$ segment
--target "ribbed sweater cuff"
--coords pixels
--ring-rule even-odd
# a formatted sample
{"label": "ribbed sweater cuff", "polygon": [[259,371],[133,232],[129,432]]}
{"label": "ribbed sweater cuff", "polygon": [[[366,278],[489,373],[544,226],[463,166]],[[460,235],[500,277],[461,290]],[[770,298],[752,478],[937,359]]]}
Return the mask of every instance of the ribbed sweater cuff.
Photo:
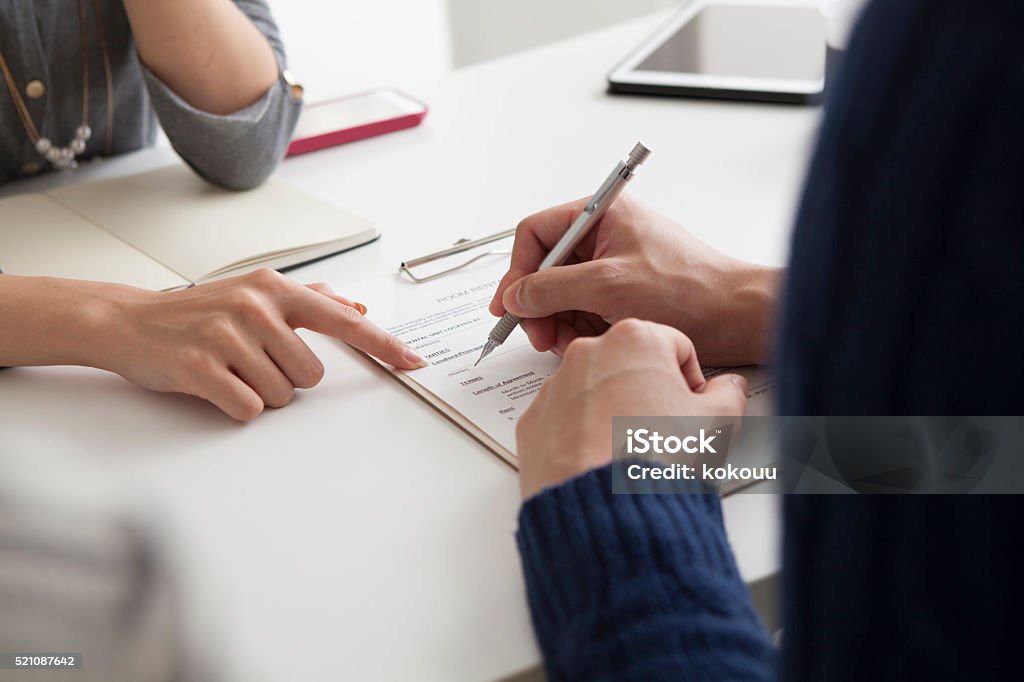
{"label": "ribbed sweater cuff", "polygon": [[[718,495],[699,492],[687,494],[612,494],[612,469],[608,465],[546,490],[523,503],[517,535],[536,632],[552,678],[661,678],[666,672],[677,679],[697,679],[705,675],[738,674],[753,678],[770,669],[771,649],[738,571],[725,534]],[[714,660],[714,672],[703,667]]]}

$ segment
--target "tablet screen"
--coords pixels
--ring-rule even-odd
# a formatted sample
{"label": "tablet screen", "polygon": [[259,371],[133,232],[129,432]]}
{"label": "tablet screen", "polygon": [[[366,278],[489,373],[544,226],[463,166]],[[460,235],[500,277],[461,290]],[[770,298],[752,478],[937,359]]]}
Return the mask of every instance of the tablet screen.
{"label": "tablet screen", "polygon": [[812,81],[823,77],[825,60],[824,24],[820,13],[815,7],[782,7],[716,4],[705,7],[634,68],[640,71],[686,73],[754,78],[804,80]]}

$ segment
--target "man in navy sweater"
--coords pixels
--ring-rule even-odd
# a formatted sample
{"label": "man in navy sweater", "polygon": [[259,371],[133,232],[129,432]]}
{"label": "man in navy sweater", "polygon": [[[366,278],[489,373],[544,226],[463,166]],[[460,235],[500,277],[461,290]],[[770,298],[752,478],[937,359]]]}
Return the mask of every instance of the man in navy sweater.
{"label": "man in navy sweater", "polygon": [[738,414],[743,410],[743,380],[726,376],[703,382],[695,353],[708,365],[764,361],[777,326],[780,414],[895,415],[1024,414],[1024,66],[1024,4],[1014,0],[875,0],[863,16],[832,94],[799,214],[788,274],[728,259],[634,201],[621,201],[579,250],[580,264],[529,275],[580,205],[561,206],[525,220],[512,265],[491,308],[523,314],[534,346],[563,351],[565,363],[523,418],[518,431],[524,500],[518,537],[536,632],[551,680],[826,679],[872,680],[1020,678],[1016,659],[1024,615],[1024,525],[1017,497],[902,497],[790,496],[785,503],[783,646],[777,656],[752,607],[724,534],[717,497],[706,495],[611,495],[611,415]]}

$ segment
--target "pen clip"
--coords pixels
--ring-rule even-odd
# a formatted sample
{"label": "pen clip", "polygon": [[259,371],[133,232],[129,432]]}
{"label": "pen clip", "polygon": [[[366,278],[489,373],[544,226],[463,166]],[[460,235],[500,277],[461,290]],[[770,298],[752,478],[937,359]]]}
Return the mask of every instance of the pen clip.
{"label": "pen clip", "polygon": [[628,182],[632,178],[633,174],[625,162],[620,161],[613,172],[606,179],[594,194],[590,201],[587,205],[585,211],[591,213],[596,212],[619,182],[620,178]]}

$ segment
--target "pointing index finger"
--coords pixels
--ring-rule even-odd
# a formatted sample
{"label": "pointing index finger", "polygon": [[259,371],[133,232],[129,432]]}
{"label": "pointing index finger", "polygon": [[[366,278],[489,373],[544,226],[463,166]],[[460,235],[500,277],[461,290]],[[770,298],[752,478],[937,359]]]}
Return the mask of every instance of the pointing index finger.
{"label": "pointing index finger", "polygon": [[301,327],[339,339],[398,368],[410,370],[425,367],[428,363],[399,339],[378,327],[361,315],[358,309],[301,286],[295,296],[285,304],[286,319],[293,328]]}

